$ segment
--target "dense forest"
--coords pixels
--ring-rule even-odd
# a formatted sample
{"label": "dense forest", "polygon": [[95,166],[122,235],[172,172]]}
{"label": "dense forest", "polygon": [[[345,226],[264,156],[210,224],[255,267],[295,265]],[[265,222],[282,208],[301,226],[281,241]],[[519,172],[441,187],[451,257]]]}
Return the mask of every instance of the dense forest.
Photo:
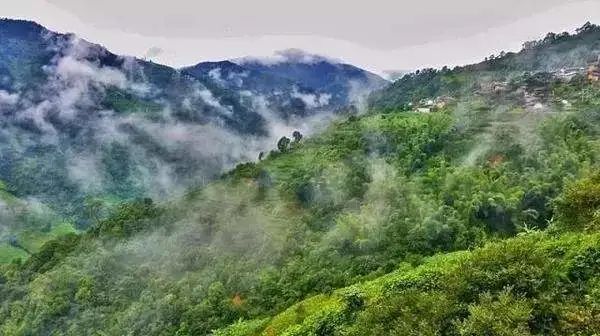
{"label": "dense forest", "polygon": [[[26,253],[0,265],[0,335],[500,335],[591,335],[600,333],[600,84],[590,73],[600,45],[600,27],[585,24],[576,35],[555,34],[528,45],[519,53],[504,54],[476,65],[453,69],[425,70],[410,74],[371,96],[369,111],[346,116],[315,136],[289,135],[259,161],[242,163],[213,182],[165,202],[144,198],[116,205],[113,212],[101,217],[89,205],[91,228],[82,233],[60,232],[28,257]],[[12,197],[0,187],[0,197]],[[577,68],[566,75],[564,67]],[[562,63],[541,61],[560,58]]]}

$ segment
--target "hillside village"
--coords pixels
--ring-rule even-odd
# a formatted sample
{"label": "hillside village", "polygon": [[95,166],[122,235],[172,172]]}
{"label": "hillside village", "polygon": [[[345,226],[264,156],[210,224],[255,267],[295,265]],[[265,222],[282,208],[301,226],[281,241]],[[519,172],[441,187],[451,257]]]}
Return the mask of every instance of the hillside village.
{"label": "hillside village", "polygon": [[[523,107],[530,110],[540,110],[545,108],[543,102],[547,95],[548,88],[546,84],[552,80],[557,80],[563,82],[569,82],[578,76],[584,77],[589,81],[593,83],[600,82],[600,54],[596,60],[589,62],[588,67],[574,67],[562,68],[548,73],[540,72],[528,76],[537,79],[534,84],[522,85],[516,88],[509,80],[484,82],[479,84],[479,89],[475,92],[480,95],[501,95],[512,92],[522,96]],[[408,104],[412,111],[418,113],[429,113],[439,111],[455,100],[455,97],[448,95],[440,96],[422,99],[415,103],[412,102]],[[566,106],[570,106],[570,102],[565,100],[560,103]],[[527,76],[526,74],[521,76]]]}

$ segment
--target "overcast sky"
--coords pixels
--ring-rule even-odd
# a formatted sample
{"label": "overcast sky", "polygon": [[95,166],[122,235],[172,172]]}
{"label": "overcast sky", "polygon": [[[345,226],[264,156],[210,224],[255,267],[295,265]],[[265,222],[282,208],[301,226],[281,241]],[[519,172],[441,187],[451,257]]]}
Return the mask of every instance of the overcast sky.
{"label": "overcast sky", "polygon": [[219,0],[215,1],[185,0],[1,0],[0,16],[31,19],[59,32],[73,32],[86,39],[104,45],[113,52],[150,58],[157,62],[175,66],[184,66],[207,60],[216,60],[246,56],[267,56],[278,50],[296,48],[340,59],[379,73],[389,70],[410,70],[427,66],[455,65],[475,62],[492,53],[497,53],[501,50],[518,50],[523,41],[539,38],[549,31],[572,31],[587,21],[600,23],[600,0],[372,0],[366,1],[344,0]]}

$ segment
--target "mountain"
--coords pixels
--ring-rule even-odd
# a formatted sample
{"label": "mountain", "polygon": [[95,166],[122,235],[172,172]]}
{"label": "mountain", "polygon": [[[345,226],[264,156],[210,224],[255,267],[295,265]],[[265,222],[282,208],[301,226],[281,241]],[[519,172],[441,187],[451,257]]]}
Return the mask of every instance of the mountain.
{"label": "mountain", "polygon": [[279,53],[271,59],[246,58],[237,60],[239,64],[249,69],[289,79],[322,92],[326,92],[331,95],[331,104],[345,105],[361,92],[367,92],[387,86],[388,82],[376,75],[348,64],[341,63],[316,55],[311,55],[296,49],[290,49]]}
{"label": "mountain", "polygon": [[[87,228],[93,221],[87,208],[89,204],[102,203],[102,217],[120,201],[148,197],[160,199],[183,192],[190,186],[204,184],[238,162],[257,159],[259,152],[274,149],[276,140],[285,135],[290,136],[295,129],[309,134],[316,125],[334,117],[352,103],[352,94],[322,86],[313,87],[310,75],[295,79],[277,71],[264,71],[242,67],[230,62],[204,63],[191,68],[177,69],[132,57],[116,55],[101,46],[83,40],[72,34],[57,34],[33,22],[5,19],[0,21],[0,179],[16,197],[24,200],[33,199],[47,206],[80,228]],[[341,69],[337,74],[339,83],[355,81],[362,70],[345,65],[330,64]],[[329,99],[343,94],[345,99]],[[317,71],[312,76],[321,76]]]}
{"label": "mountain", "polygon": [[286,105],[289,101],[298,108],[309,111],[324,108],[336,110],[361,103],[371,91],[382,88],[389,83],[376,75],[348,64],[342,63],[319,56],[292,49],[278,53],[272,58],[245,58],[236,60],[217,62],[203,62],[192,67],[184,68],[183,72],[198,78],[210,78],[230,89],[248,91],[256,95],[264,96],[270,104],[279,110],[285,110]]}
{"label": "mountain", "polygon": [[260,103],[255,108],[273,111],[277,111],[277,116],[287,120],[291,118],[309,116],[324,110],[335,111],[351,105],[353,101],[337,102],[330,101],[331,94],[326,91],[319,91],[287,78],[259,71],[251,70],[238,65],[229,61],[204,62],[191,67],[183,68],[182,72],[197,79],[214,82],[217,88],[239,92],[245,97],[251,98]]}
{"label": "mountain", "polygon": [[437,97],[458,95],[479,90],[491,90],[495,88],[501,90],[514,80],[518,80],[524,72],[532,72],[548,74],[550,78],[554,76],[567,78],[576,75],[585,75],[589,65],[597,61],[600,54],[600,28],[596,25],[587,23],[578,29],[576,34],[562,33],[548,33],[543,39],[524,43],[522,51],[516,52],[503,53],[499,55],[493,55],[483,62],[476,64],[456,67],[452,69],[445,67],[441,69],[425,69],[406,75],[387,87],[370,96],[370,106],[378,108],[395,107],[410,104],[415,104],[424,99],[431,99]]}
{"label": "mountain", "polygon": [[[278,149],[259,162],[242,163],[210,183],[163,202],[143,199],[122,203],[106,217],[96,216],[98,208],[88,208],[95,225],[82,234],[68,233],[49,241],[28,258],[0,266],[0,333],[4,335],[80,335],[93,333],[111,335],[394,335],[588,335],[600,333],[598,321],[600,253],[600,89],[596,60],[580,73],[569,74],[551,69],[517,70],[498,65],[491,67],[489,61],[455,70],[423,71],[407,76],[371,96],[371,110],[339,119],[317,134],[279,142]],[[576,47],[588,51],[593,25],[572,37]],[[551,55],[566,55],[546,43],[536,53]]]}

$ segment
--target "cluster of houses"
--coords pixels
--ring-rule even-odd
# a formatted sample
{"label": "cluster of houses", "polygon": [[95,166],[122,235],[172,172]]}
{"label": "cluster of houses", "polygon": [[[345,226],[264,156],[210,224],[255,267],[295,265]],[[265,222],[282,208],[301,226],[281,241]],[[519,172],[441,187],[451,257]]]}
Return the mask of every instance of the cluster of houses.
{"label": "cluster of houses", "polygon": [[553,75],[558,78],[563,80],[568,81],[572,80],[575,76],[585,73],[586,69],[582,67],[578,68],[563,68],[557,71],[553,72]]}
{"label": "cluster of houses", "polygon": [[555,77],[564,80],[569,81],[578,75],[586,75],[587,79],[595,82],[600,80],[600,55],[597,60],[589,64],[587,68],[583,67],[563,68],[552,73]]}
{"label": "cluster of houses", "polygon": [[569,81],[577,75],[586,75],[587,79],[595,82],[600,80],[600,54],[597,60],[593,62],[589,63],[587,68],[583,67],[563,68],[557,71],[554,71],[553,74],[557,78]]}
{"label": "cluster of houses", "polygon": [[[597,60],[589,64],[587,68],[583,67],[563,68],[551,73],[557,78],[569,81],[578,75],[587,75],[587,79],[593,82],[600,82],[600,54]],[[454,100],[454,98],[449,96],[439,96],[441,97],[423,99],[415,103],[408,104],[414,112],[427,113],[438,111]],[[540,101],[540,97],[544,96],[544,90],[547,88],[537,87],[528,92],[522,87],[520,91],[524,94],[524,102],[526,107],[540,110],[543,106]],[[495,81],[483,85],[478,91],[481,93],[494,93],[499,94],[507,91],[509,86],[508,82]],[[563,104],[570,105],[568,101],[563,101]]]}
{"label": "cluster of houses", "polygon": [[409,106],[411,106],[415,112],[424,113],[428,113],[440,110],[449,104],[455,98],[448,96],[438,96],[440,97],[423,99],[416,104],[410,103]]}

